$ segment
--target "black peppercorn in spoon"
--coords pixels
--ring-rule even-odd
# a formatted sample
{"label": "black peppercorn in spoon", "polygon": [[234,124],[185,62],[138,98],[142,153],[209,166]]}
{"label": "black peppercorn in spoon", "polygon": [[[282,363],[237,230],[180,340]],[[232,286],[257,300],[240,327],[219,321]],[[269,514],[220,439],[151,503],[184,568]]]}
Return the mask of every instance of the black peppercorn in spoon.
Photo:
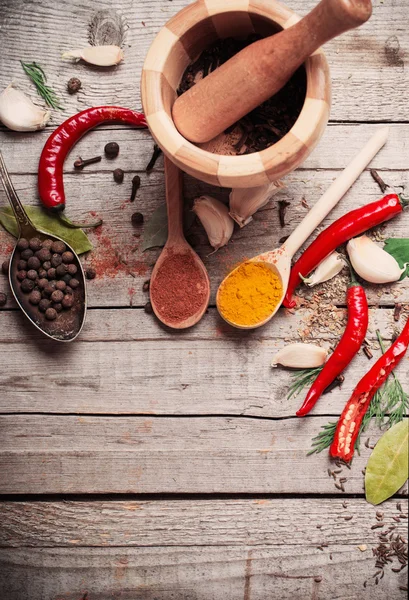
{"label": "black peppercorn in spoon", "polygon": [[[86,313],[86,293],[84,273],[77,254],[66,242],[55,236],[36,228],[27,215],[12,184],[0,151],[0,178],[14,213],[19,231],[18,241],[11,256],[9,270],[9,282],[15,299],[25,315],[42,333],[55,340],[64,342],[73,341],[79,334],[83,326]],[[55,251],[51,259],[53,263],[46,272],[47,255]],[[40,302],[49,303],[50,308],[41,312]],[[35,253],[28,248],[30,241],[32,247],[39,246]],[[26,240],[26,255],[24,255],[23,240]],[[23,271],[20,263],[28,263]],[[44,271],[44,277],[40,276]]]}

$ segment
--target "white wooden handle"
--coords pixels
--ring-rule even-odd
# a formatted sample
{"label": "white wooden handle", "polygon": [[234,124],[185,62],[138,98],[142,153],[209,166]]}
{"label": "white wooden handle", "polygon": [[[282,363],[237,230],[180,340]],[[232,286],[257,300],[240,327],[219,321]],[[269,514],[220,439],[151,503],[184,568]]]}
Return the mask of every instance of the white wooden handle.
{"label": "white wooden handle", "polygon": [[345,194],[372,159],[383,146],[387,139],[389,132],[389,127],[384,127],[375,133],[359,153],[347,166],[335,180],[328,189],[316,203],[303,220],[284,243],[283,247],[288,255],[292,257],[321,222],[336,205]]}

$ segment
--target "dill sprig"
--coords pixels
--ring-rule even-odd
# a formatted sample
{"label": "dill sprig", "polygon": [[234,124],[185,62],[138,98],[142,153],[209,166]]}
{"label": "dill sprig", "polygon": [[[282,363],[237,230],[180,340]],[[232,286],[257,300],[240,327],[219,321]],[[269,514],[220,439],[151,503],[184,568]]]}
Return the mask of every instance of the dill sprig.
{"label": "dill sprig", "polygon": [[314,381],[322,369],[322,365],[314,368],[298,369],[292,375],[292,381],[289,387],[287,399],[290,399],[299,395],[302,390],[307,386],[311,385]]}
{"label": "dill sprig", "polygon": [[[359,454],[361,435],[368,427],[370,422],[374,419],[379,428],[384,428],[388,429],[397,423],[403,420],[409,407],[409,397],[404,391],[395,373],[392,371],[392,382],[388,378],[384,384],[375,394],[363,418],[357,439],[355,443],[355,448]],[[312,449],[306,454],[309,455],[321,452],[330,446],[334,438],[337,422],[331,422],[321,427],[322,431],[312,439]],[[385,349],[380,332],[376,331],[382,353],[385,353]],[[389,415],[385,423],[388,412]]]}
{"label": "dill sprig", "polygon": [[47,105],[54,109],[58,109],[63,110],[63,107],[59,104],[59,100],[53,89],[46,84],[47,78],[42,67],[35,62],[27,63],[20,61],[23,69],[30,79],[31,79],[35,86],[39,95],[44,99]]}

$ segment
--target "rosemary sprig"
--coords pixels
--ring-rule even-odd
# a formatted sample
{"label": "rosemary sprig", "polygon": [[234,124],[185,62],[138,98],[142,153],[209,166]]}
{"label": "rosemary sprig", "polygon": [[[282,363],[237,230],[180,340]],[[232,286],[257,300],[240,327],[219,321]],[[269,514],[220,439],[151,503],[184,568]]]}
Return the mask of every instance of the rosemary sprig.
{"label": "rosemary sprig", "polygon": [[314,381],[322,369],[322,365],[318,367],[303,369],[297,369],[292,375],[292,381],[289,387],[288,392],[287,398],[288,400],[299,395],[300,392],[307,386],[311,385]]}
{"label": "rosemary sprig", "polygon": [[35,62],[27,63],[20,61],[23,69],[28,76],[33,82],[39,95],[44,99],[47,105],[54,109],[58,109],[63,110],[63,107],[59,104],[59,100],[53,89],[46,84],[47,78],[42,67]]}
{"label": "rosemary sprig", "polygon": [[312,440],[312,448],[307,454],[307,456],[311,455],[315,453],[319,453],[330,446],[333,440],[337,424],[337,422],[331,422],[322,426],[322,431],[316,436]]}

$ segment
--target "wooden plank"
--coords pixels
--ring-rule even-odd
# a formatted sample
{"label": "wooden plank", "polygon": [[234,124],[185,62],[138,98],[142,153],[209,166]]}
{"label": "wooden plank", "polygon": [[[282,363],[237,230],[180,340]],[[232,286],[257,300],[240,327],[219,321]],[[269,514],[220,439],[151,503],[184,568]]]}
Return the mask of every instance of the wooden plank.
{"label": "wooden plank", "polygon": [[[407,520],[395,521],[400,514],[396,507],[396,498],[384,502],[381,507],[374,507],[361,498],[285,498],[260,498],[245,499],[144,500],[136,499],[119,500],[22,502],[5,501],[0,503],[0,546],[10,548],[28,547],[35,548],[58,547],[109,547],[220,546],[303,546],[307,542],[312,547],[324,545],[327,554],[335,546],[355,546],[365,543],[368,547],[377,545],[380,529],[370,529],[376,522],[376,512],[382,511],[386,531],[391,525],[395,526],[394,532],[406,537]],[[408,500],[399,500],[404,515],[408,509]]]}
{"label": "wooden plank", "polygon": [[[128,1],[103,2],[95,0],[66,3],[63,12],[50,0],[28,5],[22,0],[3,3],[0,24],[3,34],[3,52],[0,60],[2,88],[14,79],[26,90],[31,88],[17,60],[37,60],[46,70],[50,82],[62,99],[65,110],[54,112],[53,126],[71,114],[86,107],[104,104],[120,104],[133,107],[140,107],[139,82],[144,57],[154,37],[167,20],[188,3],[188,0],[165,2],[153,1],[135,4]],[[408,40],[406,28],[407,5],[405,0],[395,0],[392,11],[389,4],[377,4],[370,20],[364,27],[347,33],[327,45],[326,52],[330,64],[333,83],[333,99],[332,118],[338,120],[408,120],[409,114],[405,97],[408,81],[407,70],[403,69]],[[87,45],[87,26],[94,13],[102,8],[121,11],[129,25],[126,42],[124,63],[113,69],[96,69],[83,64],[74,65],[60,59],[62,52]],[[66,81],[73,76],[79,76],[83,83],[83,90],[71,98],[65,91]],[[301,14],[306,14],[315,4],[314,0],[294,0],[290,6]]]}
{"label": "wooden plank", "polygon": [[[91,493],[236,493],[341,494],[326,471],[331,465],[328,453],[306,457],[312,438],[329,419],[325,417],[280,420],[222,417],[158,417],[94,417],[12,415],[0,417],[0,433],[2,441],[0,452],[0,494]],[[353,470],[343,469],[348,481],[346,488],[349,493],[362,493],[363,476],[361,472],[371,451],[364,447],[360,455],[354,458]],[[381,435],[378,429],[371,437],[375,440]]]}
{"label": "wooden plank", "polygon": [[[270,367],[273,355],[289,341],[299,341],[299,334],[309,327],[308,311],[300,310],[294,315],[279,313],[267,328],[245,334],[223,324],[213,308],[197,327],[177,335],[164,329],[149,315],[140,310],[89,310],[86,326],[75,346],[57,345],[42,337],[34,328],[28,327],[20,313],[3,312],[1,316],[0,349],[7,365],[0,374],[0,412],[113,414],[200,415],[237,415],[275,417],[293,417],[304,395],[287,400],[288,387],[292,379],[288,370]],[[374,359],[370,362],[362,352],[356,357],[346,373],[346,379],[342,387],[322,397],[311,414],[318,415],[339,415],[353,388],[379,355],[379,349],[373,348]],[[389,341],[395,327],[403,324],[394,322],[392,310],[378,309],[371,312],[368,337],[375,347],[375,329],[379,327],[384,338]],[[345,311],[341,309],[335,313],[339,327],[333,331],[328,328],[311,328],[312,340],[328,347],[333,345],[343,329]],[[409,387],[409,371],[406,358],[396,371],[405,390]],[[22,376],[21,364],[29,376]]]}
{"label": "wooden plank", "polygon": [[[154,175],[145,176],[144,171],[152,155],[153,141],[147,130],[133,128],[129,129],[119,125],[105,125],[91,131],[76,144],[66,159],[64,171],[68,174],[73,172],[73,162],[79,156],[88,157],[102,155],[104,146],[109,141],[116,141],[120,147],[120,155],[114,162],[104,158],[101,162],[90,166],[82,173],[76,173],[79,179],[86,179],[87,174],[94,173],[109,174],[116,167],[122,168],[126,173],[139,172],[144,180],[149,181]],[[364,144],[382,125],[375,124],[329,123],[317,147],[298,170],[323,169],[343,169],[351,158],[358,153]],[[34,133],[0,132],[2,151],[11,174],[37,174],[39,156],[50,133],[46,130]],[[409,143],[409,124],[396,124],[390,123],[388,141],[371,162],[371,167],[381,171],[394,170],[406,171],[409,167],[406,158],[406,149]],[[163,172],[163,161],[160,157],[155,166],[154,172]],[[130,174],[119,188],[122,192],[129,189]],[[67,205],[69,210],[74,206],[80,208],[75,199]],[[24,153],[20,150],[24,144]],[[101,175],[102,180],[107,175]],[[113,189],[119,187],[111,185]]]}
{"label": "wooden plank", "polygon": [[383,600],[387,597],[399,600],[408,597],[403,588],[407,582],[405,571],[397,574],[388,569],[378,586],[374,582],[374,560],[368,552],[362,553],[354,546],[343,545],[331,547],[332,561],[321,552],[307,545],[303,548],[267,547],[253,547],[249,545],[242,548],[214,548],[198,547],[182,548],[111,548],[31,549],[0,549],[0,591],[7,600],[18,600],[28,597],[32,600],[114,600],[165,600],[172,597],[181,600],[261,600],[278,597],[283,600],[298,598],[353,600]]}
{"label": "wooden plank", "polygon": [[[141,229],[135,229],[131,223],[131,215],[136,210],[143,212],[147,221],[153,212],[164,200],[164,187],[163,174],[158,172],[144,179],[138,201],[133,205],[127,201],[129,189],[115,184],[108,172],[102,182],[100,173],[88,173],[82,177],[77,174],[67,174],[65,178],[68,197],[68,215],[75,220],[94,219],[98,216],[104,218],[104,226],[88,233],[96,249],[85,259],[85,264],[97,268],[98,277],[88,285],[90,306],[142,306],[147,298],[142,289],[143,282],[148,278],[159,252],[155,249],[142,253],[140,249]],[[277,246],[280,238],[290,233],[306,214],[306,209],[301,202],[304,196],[311,206],[329,186],[337,174],[336,170],[322,170],[302,171],[298,170],[287,177],[288,188],[280,196],[293,202],[287,213],[287,226],[282,229],[278,227],[278,217],[277,204],[274,200],[255,215],[254,221],[241,230],[236,230],[230,243],[215,254],[211,254],[206,234],[199,224],[193,226],[191,232],[195,237],[194,246],[208,268],[212,289],[211,303],[214,303],[216,289],[222,279],[237,262],[266,250]],[[369,172],[365,172],[352,189],[316,231],[320,231],[349,210],[376,200],[381,196],[378,186],[373,181]],[[369,302],[373,304],[392,304],[395,297],[404,302],[409,300],[409,279],[387,286],[367,286]],[[35,175],[17,175],[12,178],[24,204],[36,202],[33,191],[36,185]],[[397,217],[380,228],[384,236],[407,237],[407,213]],[[209,191],[215,195],[223,197],[217,190],[190,178],[186,183],[185,197],[189,200]],[[0,230],[0,256],[2,260],[8,256],[12,248],[13,240],[10,235]],[[388,172],[387,180],[390,184],[403,185],[408,181],[408,171]],[[330,296],[337,303],[345,303],[344,290]],[[7,281],[1,276],[0,281],[1,291],[7,291]],[[1,206],[5,203],[4,191],[0,190]],[[72,198],[81,198],[81,202],[73,203]],[[332,288],[331,284],[315,290]],[[118,257],[125,261],[127,265],[120,263]]]}

